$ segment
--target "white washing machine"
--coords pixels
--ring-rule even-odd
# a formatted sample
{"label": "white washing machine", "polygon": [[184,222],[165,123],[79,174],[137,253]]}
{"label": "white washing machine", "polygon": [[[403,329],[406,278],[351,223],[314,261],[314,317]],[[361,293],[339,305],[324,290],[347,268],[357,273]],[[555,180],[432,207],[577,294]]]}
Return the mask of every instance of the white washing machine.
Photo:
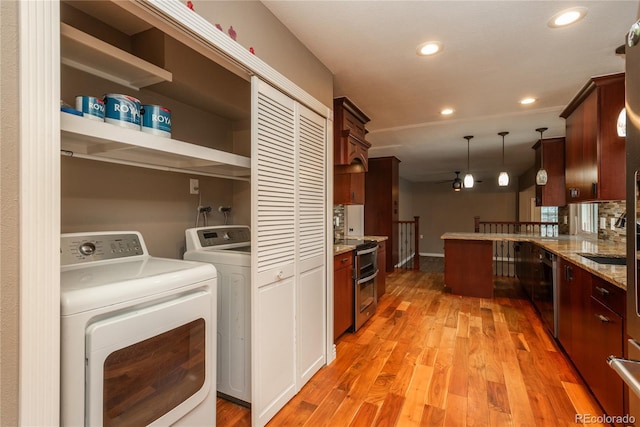
{"label": "white washing machine", "polygon": [[215,367],[216,351],[216,270],[212,265],[150,256],[139,232],[93,232],[86,233],[62,234],[61,242],[61,426],[216,425]]}
{"label": "white washing machine", "polygon": [[218,350],[217,369],[217,388],[219,396],[250,407],[251,397],[251,315],[250,309],[251,287],[251,254],[250,231],[248,226],[226,225],[186,229],[186,252],[183,259],[210,263],[215,266],[218,274],[217,346]]}

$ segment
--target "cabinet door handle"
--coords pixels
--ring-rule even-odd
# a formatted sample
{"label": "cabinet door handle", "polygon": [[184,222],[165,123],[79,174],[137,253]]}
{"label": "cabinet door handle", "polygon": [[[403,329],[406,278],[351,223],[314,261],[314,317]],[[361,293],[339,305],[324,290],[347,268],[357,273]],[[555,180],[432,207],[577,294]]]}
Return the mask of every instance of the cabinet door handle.
{"label": "cabinet door handle", "polygon": [[572,273],[572,268],[569,266],[565,266],[565,277],[567,281],[572,281],[573,278]]}
{"label": "cabinet door handle", "polygon": [[605,316],[601,314],[596,314],[595,316],[603,323],[609,323],[610,321],[610,319]]}
{"label": "cabinet door handle", "polygon": [[606,289],[601,287],[597,287],[596,285],[595,289],[603,296],[609,296],[610,294],[610,292]]}
{"label": "cabinet door handle", "polygon": [[347,257],[340,260],[342,261],[340,262],[345,263],[349,261],[349,258]]}

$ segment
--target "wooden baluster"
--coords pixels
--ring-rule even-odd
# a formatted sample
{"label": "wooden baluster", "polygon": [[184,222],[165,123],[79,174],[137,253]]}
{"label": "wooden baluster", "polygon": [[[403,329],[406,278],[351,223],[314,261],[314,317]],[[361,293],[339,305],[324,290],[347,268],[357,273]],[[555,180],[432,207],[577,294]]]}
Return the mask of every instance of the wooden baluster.
{"label": "wooden baluster", "polygon": [[414,237],[415,253],[413,269],[415,270],[419,270],[420,269],[419,250],[419,239],[420,241],[419,234],[419,216],[414,216],[414,228],[415,232]]}

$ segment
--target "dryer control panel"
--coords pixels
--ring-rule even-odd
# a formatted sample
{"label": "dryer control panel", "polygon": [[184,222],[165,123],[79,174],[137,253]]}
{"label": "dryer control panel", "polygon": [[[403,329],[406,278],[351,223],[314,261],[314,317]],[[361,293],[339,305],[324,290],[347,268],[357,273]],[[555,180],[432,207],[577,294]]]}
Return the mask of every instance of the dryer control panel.
{"label": "dryer control panel", "polygon": [[60,243],[61,265],[68,265],[100,261],[146,255],[146,250],[142,236],[136,232],[106,232],[90,234],[78,233],[62,234]]}

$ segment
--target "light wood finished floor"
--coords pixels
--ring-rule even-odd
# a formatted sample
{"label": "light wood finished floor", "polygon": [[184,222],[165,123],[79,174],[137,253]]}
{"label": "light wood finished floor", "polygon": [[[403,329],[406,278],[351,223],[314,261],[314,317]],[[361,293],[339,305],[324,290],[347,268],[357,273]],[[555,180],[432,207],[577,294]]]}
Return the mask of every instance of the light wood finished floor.
{"label": "light wood finished floor", "polygon": [[[576,414],[601,415],[602,411],[569,362],[544,329],[532,306],[525,300],[518,297],[511,282],[497,282],[497,296],[493,300],[455,296],[442,291],[444,274],[398,270],[387,278],[387,293],[381,298],[377,314],[355,334],[346,334],[337,342],[337,360],[319,371],[305,386],[270,422],[269,426],[540,426],[548,427],[576,425]],[[250,426],[250,414],[248,409],[218,399],[217,426]]]}

